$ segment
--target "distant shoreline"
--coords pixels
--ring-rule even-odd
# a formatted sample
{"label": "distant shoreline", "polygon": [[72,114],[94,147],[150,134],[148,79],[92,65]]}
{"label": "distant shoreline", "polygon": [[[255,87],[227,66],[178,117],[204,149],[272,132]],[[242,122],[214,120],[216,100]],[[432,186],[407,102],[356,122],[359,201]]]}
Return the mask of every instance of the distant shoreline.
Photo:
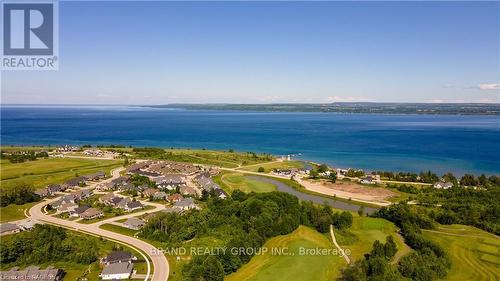
{"label": "distant shoreline", "polygon": [[335,103],[285,103],[263,104],[212,103],[198,104],[189,104],[185,103],[158,105],[130,105],[84,104],[1,104],[0,107],[104,107],[120,107],[183,110],[237,111],[252,112],[286,112],[309,113],[334,113],[357,114],[393,114],[418,115],[500,115],[500,103],[392,103],[362,102],[358,103],[352,102],[337,102]]}
{"label": "distant shoreline", "polygon": [[367,103],[338,103],[316,104],[291,104],[287,103],[273,104],[174,104],[145,106],[145,107],[174,109],[197,110],[232,111],[276,112],[295,112],[340,113],[384,114],[405,114],[428,115],[500,115],[500,103]]}

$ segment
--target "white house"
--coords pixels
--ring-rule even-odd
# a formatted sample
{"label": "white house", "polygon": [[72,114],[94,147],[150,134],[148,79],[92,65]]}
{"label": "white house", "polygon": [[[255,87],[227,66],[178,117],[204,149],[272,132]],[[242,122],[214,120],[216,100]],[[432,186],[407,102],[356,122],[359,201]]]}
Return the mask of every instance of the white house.
{"label": "white house", "polygon": [[103,281],[104,280],[116,280],[129,279],[132,273],[133,269],[133,263],[130,263],[126,262],[124,263],[115,263],[107,265],[104,268],[100,275]]}

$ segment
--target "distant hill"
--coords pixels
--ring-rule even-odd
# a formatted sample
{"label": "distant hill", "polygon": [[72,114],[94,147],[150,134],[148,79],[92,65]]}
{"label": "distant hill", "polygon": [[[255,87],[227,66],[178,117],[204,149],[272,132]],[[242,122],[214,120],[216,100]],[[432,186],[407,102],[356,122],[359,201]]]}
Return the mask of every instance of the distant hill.
{"label": "distant hill", "polygon": [[173,108],[193,110],[221,110],[244,111],[284,112],[327,112],[350,113],[374,113],[397,114],[446,114],[469,115],[500,115],[500,103],[488,104],[484,103],[373,103],[365,102],[361,103],[343,102],[336,103],[314,104],[218,104],[173,104],[150,106],[157,108]]}

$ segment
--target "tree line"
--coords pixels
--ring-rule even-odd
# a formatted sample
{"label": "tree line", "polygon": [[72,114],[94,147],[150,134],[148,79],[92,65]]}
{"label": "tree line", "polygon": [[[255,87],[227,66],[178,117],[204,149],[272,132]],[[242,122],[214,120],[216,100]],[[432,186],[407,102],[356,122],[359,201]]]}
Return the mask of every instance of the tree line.
{"label": "tree line", "polygon": [[445,277],[451,265],[451,261],[442,247],[424,237],[421,232],[421,229],[431,229],[435,228],[435,224],[433,220],[424,213],[418,212],[419,210],[403,203],[384,207],[377,211],[374,215],[388,220],[396,224],[400,229],[400,234],[404,237],[405,243],[413,249],[413,252],[401,258],[397,266],[398,272],[404,277],[410,280],[423,281],[429,281]]}
{"label": "tree line", "polygon": [[2,186],[0,194],[0,206],[3,207],[13,204],[21,205],[27,203],[39,201],[40,197],[34,193],[34,186],[30,185],[23,182],[16,182],[11,185],[7,186]]}
{"label": "tree line", "polygon": [[39,158],[48,158],[49,156],[47,152],[41,151],[43,152],[27,151],[18,151],[10,153],[9,153],[2,151],[0,155],[1,155],[0,159],[7,159],[12,163],[22,163],[28,161],[33,161],[38,159]]}

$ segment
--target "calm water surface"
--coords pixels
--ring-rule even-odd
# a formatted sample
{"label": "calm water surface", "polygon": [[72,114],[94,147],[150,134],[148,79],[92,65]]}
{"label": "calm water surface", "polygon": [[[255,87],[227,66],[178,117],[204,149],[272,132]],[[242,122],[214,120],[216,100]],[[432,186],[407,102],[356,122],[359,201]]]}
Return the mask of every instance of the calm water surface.
{"label": "calm water surface", "polygon": [[1,144],[119,144],[139,146],[185,147],[264,152],[280,155],[295,154],[300,158],[342,167],[355,167],[373,170],[419,171],[430,169],[439,173],[450,171],[459,174],[467,172],[493,174],[500,174],[500,116],[395,115],[371,114],[295,113],[280,113],[170,110],[134,107],[47,107],[1,106]]}

